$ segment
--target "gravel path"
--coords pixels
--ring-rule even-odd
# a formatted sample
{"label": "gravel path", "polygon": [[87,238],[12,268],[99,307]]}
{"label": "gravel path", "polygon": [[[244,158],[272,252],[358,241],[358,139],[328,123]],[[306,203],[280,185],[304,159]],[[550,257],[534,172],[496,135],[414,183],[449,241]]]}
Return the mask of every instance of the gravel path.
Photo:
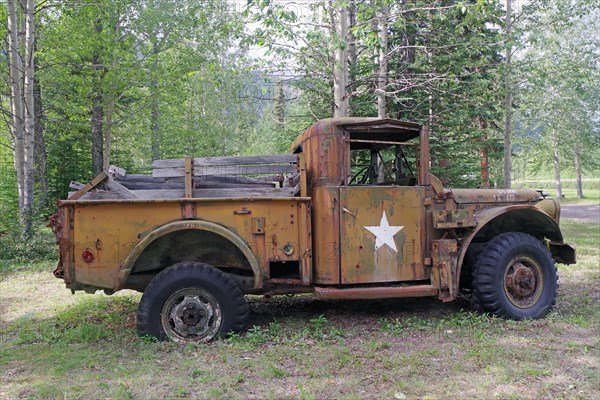
{"label": "gravel path", "polygon": [[589,221],[596,222],[600,223],[600,204],[569,204],[565,205],[561,205],[561,218],[573,219]]}

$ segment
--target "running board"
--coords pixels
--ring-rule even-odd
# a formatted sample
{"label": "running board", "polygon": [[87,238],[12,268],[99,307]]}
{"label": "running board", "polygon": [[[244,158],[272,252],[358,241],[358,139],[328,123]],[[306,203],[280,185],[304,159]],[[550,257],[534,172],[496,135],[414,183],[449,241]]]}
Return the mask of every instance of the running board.
{"label": "running board", "polygon": [[438,295],[438,289],[430,285],[416,285],[412,286],[390,287],[370,287],[348,288],[314,287],[314,292],[317,299],[327,300],[340,299],[368,299],[391,298],[414,297],[426,297]]}

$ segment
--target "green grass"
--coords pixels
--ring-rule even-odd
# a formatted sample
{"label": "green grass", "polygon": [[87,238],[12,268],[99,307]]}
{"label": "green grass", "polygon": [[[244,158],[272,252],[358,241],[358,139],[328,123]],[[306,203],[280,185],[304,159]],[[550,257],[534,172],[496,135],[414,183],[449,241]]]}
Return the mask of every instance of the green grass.
{"label": "green grass", "polygon": [[[578,199],[576,193],[576,189],[563,189],[563,195],[564,197],[561,201],[562,204],[600,204],[600,187],[595,189],[590,189],[584,190],[584,198]],[[555,196],[556,194],[555,190],[544,190],[548,193],[552,195],[550,196]]]}
{"label": "green grass", "polygon": [[57,399],[109,398],[114,399],[178,398],[235,399],[307,399],[482,398],[523,399],[556,398],[581,399],[600,398],[599,374],[600,318],[599,290],[600,228],[597,224],[563,220],[562,226],[566,240],[577,246],[578,265],[559,266],[560,282],[559,297],[555,311],[543,320],[514,322],[503,320],[474,312],[455,303],[445,304],[428,299],[322,302],[307,296],[273,299],[270,303],[251,296],[251,328],[245,333],[206,345],[184,345],[158,342],[135,335],[135,315],[139,294],[125,291],[114,296],[77,294],[72,297],[60,281],[50,276],[55,262],[14,265],[0,282],[0,398]]}

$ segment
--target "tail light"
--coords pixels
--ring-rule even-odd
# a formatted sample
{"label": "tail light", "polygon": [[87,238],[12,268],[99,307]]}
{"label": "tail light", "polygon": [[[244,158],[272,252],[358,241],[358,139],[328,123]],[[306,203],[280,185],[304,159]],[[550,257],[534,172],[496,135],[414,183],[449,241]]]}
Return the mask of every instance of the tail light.
{"label": "tail light", "polygon": [[93,261],[94,257],[94,253],[89,249],[85,249],[82,253],[82,257],[85,262],[89,263]]}

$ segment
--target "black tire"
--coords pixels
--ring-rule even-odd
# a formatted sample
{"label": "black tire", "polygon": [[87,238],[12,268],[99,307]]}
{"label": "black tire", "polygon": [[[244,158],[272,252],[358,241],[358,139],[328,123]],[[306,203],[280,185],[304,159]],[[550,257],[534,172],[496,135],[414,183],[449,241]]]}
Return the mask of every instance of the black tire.
{"label": "black tire", "polygon": [[505,318],[518,320],[525,319],[535,319],[544,317],[554,306],[558,287],[556,267],[549,251],[539,240],[530,235],[517,232],[508,232],[500,235],[490,240],[478,258],[473,275],[473,284],[474,296],[483,310],[492,314]]}
{"label": "black tire", "polygon": [[137,327],[140,336],[150,335],[162,341],[167,340],[182,342],[207,342],[226,333],[243,331],[249,321],[249,309],[244,297],[238,286],[223,272],[206,264],[194,262],[186,262],[174,265],[158,273],[146,287],[138,308]]}

